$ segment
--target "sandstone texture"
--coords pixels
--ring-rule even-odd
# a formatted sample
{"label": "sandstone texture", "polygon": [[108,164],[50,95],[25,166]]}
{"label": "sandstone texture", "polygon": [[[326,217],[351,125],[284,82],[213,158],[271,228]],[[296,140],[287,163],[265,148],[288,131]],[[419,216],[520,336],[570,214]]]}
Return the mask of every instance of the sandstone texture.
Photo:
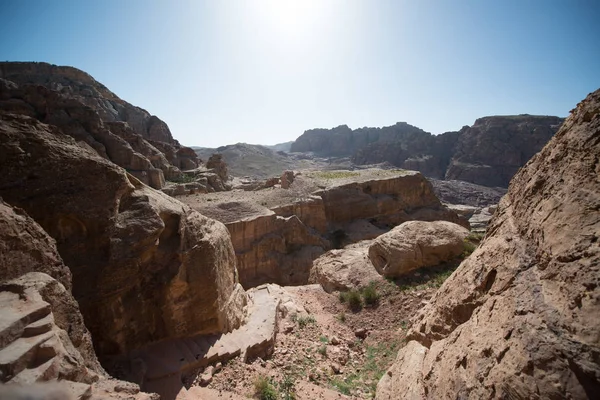
{"label": "sandstone texture", "polygon": [[376,399],[427,398],[499,398],[528,399],[569,398],[575,399],[596,398],[600,390],[600,280],[600,247],[598,243],[600,228],[600,91],[595,91],[577,106],[554,137],[512,180],[507,195],[502,199],[481,245],[452,275],[417,316],[408,336],[412,341],[400,351],[395,364],[379,382]]}
{"label": "sandstone texture", "polygon": [[[133,176],[54,126],[44,124],[31,117],[0,113],[0,196],[8,203],[24,210],[55,240],[60,257],[69,268],[73,278],[73,291],[94,340],[94,346],[99,357],[122,353],[158,340],[195,334],[225,332],[237,327],[243,319],[242,309],[245,295],[237,282],[235,256],[228,232],[223,224],[205,217],[181,203],[144,185]],[[57,255],[41,246],[29,258],[50,260],[44,271],[64,281],[68,274],[53,273]],[[37,234],[35,230],[19,232],[23,239]],[[17,264],[11,271],[25,271],[26,267]]]}
{"label": "sandstone texture", "polygon": [[466,126],[457,132],[448,132],[438,135],[434,135],[403,122],[383,128],[362,128],[353,130],[344,125],[331,129],[314,129],[305,131],[291,146],[291,151],[313,153],[322,157],[350,157],[355,164],[366,165],[388,163],[401,168],[419,171],[431,178],[466,181],[490,187],[506,187],[514,173],[542,148],[557,130],[564,119],[557,117],[520,115],[516,116],[492,116],[478,119],[472,127]]}
{"label": "sandstone texture", "polygon": [[376,238],[369,247],[368,254],[370,261],[378,272],[387,278],[395,278],[419,268],[438,265],[456,258],[465,250],[463,241],[469,234],[468,230],[456,224],[445,221],[426,222],[422,221],[409,221]]}
{"label": "sandstone texture", "polygon": [[381,277],[372,264],[368,256],[368,252],[370,241],[363,241],[343,248],[331,250],[319,257],[313,262],[313,266],[310,271],[309,283],[319,283],[325,291],[329,293],[336,291],[345,291],[364,287],[375,281],[381,280]]}
{"label": "sandstone texture", "polygon": [[165,179],[177,179],[183,170],[197,168],[199,161],[193,149],[183,147],[173,138],[167,125],[157,117],[122,100],[86,73],[71,67],[64,67],[41,63],[1,62],[0,67],[0,110],[29,116],[37,119],[41,122],[57,126],[66,134],[90,146],[101,156],[124,168],[143,182],[155,188],[161,189],[165,184]]}
{"label": "sandstone texture", "polygon": [[[46,234],[41,227],[22,210],[11,207],[5,203],[0,203],[0,236],[2,240],[0,255],[0,330],[0,384],[0,397],[10,399],[53,398],[60,399],[71,398],[78,399],[125,398],[115,386],[129,386],[127,397],[131,399],[152,399],[152,395],[141,393],[137,385],[108,379],[95,354],[90,333],[86,327],[77,302],[70,293],[71,281],[69,269],[63,263],[56,248],[55,241]],[[61,380],[59,384],[35,386],[35,382]]]}

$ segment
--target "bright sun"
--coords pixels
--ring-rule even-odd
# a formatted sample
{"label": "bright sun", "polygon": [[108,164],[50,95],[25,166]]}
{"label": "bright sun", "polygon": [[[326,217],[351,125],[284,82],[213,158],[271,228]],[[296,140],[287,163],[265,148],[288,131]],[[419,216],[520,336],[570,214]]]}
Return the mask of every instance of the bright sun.
{"label": "bright sun", "polygon": [[264,0],[254,3],[261,16],[266,24],[277,33],[292,37],[301,36],[309,30],[324,17],[324,11],[327,1],[321,0]]}

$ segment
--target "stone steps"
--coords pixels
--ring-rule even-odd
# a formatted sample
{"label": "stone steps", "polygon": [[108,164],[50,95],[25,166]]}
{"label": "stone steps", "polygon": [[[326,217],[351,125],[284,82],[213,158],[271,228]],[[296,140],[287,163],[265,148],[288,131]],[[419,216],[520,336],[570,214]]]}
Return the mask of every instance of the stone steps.
{"label": "stone steps", "polygon": [[23,299],[22,294],[16,293],[7,290],[5,291],[0,291],[0,307],[3,311],[0,321],[0,348],[5,347],[22,336],[25,327],[51,314],[51,308],[48,303],[41,301],[27,301]]}
{"label": "stone steps", "polygon": [[[52,358],[56,353],[43,354],[39,355],[39,349],[42,344],[50,339],[54,336],[54,332],[49,332],[34,337],[26,338],[19,338],[4,348],[0,350],[0,373],[6,378],[15,376],[34,363],[42,364]],[[40,360],[41,355],[44,359]]]}

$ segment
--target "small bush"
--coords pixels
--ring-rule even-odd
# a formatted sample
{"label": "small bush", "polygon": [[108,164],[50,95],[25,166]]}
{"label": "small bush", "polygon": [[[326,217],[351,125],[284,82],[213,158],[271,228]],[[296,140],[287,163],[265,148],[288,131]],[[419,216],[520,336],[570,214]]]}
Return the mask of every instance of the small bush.
{"label": "small bush", "polygon": [[340,322],[344,323],[346,321],[346,317],[345,312],[342,311],[337,317]]}
{"label": "small bush", "polygon": [[326,357],[327,355],[327,347],[324,343],[322,346],[318,347],[317,352],[323,356]]}
{"label": "small bush", "polygon": [[329,343],[329,339],[325,336],[320,336],[319,339],[320,342],[326,344],[328,344]]}
{"label": "small bush", "polygon": [[376,285],[372,283],[362,289],[362,296],[365,304],[371,306],[378,304],[380,297],[379,293],[377,291]]}
{"label": "small bush", "polygon": [[297,323],[299,327],[299,328],[303,328],[307,326],[309,324],[315,324],[316,322],[314,316],[310,315],[303,316],[295,313],[291,315],[291,319],[292,321]]}
{"label": "small bush", "polygon": [[358,311],[362,309],[362,302],[360,293],[356,290],[355,291],[354,289],[344,293],[346,293],[346,300],[350,309],[354,311]]}
{"label": "small bush", "polygon": [[271,382],[269,378],[263,375],[259,375],[254,382],[255,396],[260,400],[277,400],[279,396],[276,389]]}

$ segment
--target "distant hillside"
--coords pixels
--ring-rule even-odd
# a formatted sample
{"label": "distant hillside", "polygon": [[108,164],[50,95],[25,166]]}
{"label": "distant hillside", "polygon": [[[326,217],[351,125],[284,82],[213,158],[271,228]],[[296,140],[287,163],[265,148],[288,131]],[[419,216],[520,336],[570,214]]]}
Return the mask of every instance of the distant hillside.
{"label": "distant hillside", "polygon": [[210,148],[192,147],[200,159],[205,161],[214,153],[222,154],[224,161],[228,164],[229,174],[238,177],[250,176],[256,178],[264,179],[274,176],[280,176],[283,171],[290,169],[296,169],[306,167],[310,167],[310,160],[302,160],[297,158],[282,151],[280,152],[275,151],[265,146],[242,143],[230,145],[215,148]]}
{"label": "distant hillside", "polygon": [[289,141],[287,142],[281,143],[273,145],[266,145],[264,146],[268,148],[275,151],[280,151],[289,152],[291,151],[291,147],[294,142],[295,141]]}
{"label": "distant hillside", "polygon": [[493,187],[506,187],[514,173],[548,142],[563,122],[562,118],[551,116],[534,116],[525,114],[516,116],[491,116],[478,119],[472,127],[466,126],[457,132],[448,132],[438,135],[433,135],[421,129],[403,122],[388,127],[351,129],[345,125],[330,129],[313,129],[305,131],[291,146],[291,152],[310,152],[323,157],[351,157],[355,164],[361,165],[387,162],[402,168],[420,171],[427,176],[439,179],[455,179]]}

